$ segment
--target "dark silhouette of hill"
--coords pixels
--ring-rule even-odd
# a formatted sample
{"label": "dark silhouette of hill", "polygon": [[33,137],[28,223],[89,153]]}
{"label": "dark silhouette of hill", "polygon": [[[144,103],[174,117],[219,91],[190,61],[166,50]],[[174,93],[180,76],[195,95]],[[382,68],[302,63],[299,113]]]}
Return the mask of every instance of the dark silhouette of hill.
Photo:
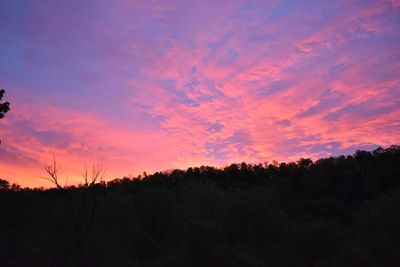
{"label": "dark silhouette of hill", "polygon": [[11,185],[5,180],[0,180],[0,266],[297,266],[400,266],[400,146],[393,146],[386,149],[380,148],[372,152],[358,151],[353,155],[326,158],[313,162],[309,159],[301,159],[297,162],[265,165],[233,164],[222,169],[210,167],[190,168],[186,170],[175,170],[132,179],[125,178],[99,183],[92,179],[77,187],[60,187],[53,189],[24,189],[15,184]]}

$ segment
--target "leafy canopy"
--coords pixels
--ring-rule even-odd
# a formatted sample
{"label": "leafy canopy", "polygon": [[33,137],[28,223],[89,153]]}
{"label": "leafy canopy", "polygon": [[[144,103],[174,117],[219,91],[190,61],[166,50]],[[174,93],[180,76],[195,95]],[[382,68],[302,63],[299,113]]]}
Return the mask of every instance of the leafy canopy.
{"label": "leafy canopy", "polygon": [[[10,106],[9,102],[6,102],[2,103],[0,102],[0,114],[0,119],[4,118],[5,114],[6,113],[10,110],[9,104]],[[1,100],[3,97],[5,93],[5,91],[6,90],[2,89],[0,91],[0,101],[2,101]]]}

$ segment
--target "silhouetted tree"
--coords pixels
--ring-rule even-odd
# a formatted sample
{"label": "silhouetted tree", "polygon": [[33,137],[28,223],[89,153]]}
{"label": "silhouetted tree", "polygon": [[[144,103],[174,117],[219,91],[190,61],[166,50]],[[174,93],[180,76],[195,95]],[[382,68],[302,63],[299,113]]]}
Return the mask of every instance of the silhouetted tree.
{"label": "silhouetted tree", "polygon": [[8,190],[10,187],[10,185],[8,181],[6,180],[0,179],[0,191],[1,189],[6,190]]}
{"label": "silhouetted tree", "polygon": [[[10,106],[9,102],[7,102],[1,103],[0,101],[0,115],[0,119],[4,118],[6,112],[7,113],[10,109],[9,104]],[[0,91],[0,100],[1,101],[5,93],[5,91],[6,90],[2,89]]]}
{"label": "silhouetted tree", "polygon": [[[9,102],[7,102],[1,103],[0,101],[0,115],[0,119],[4,118],[6,112],[7,113],[10,109],[9,104],[10,106]],[[1,101],[5,93],[5,90],[1,89],[0,92],[0,100]],[[0,139],[0,143],[1,145],[1,141]]]}
{"label": "silhouetted tree", "polygon": [[75,238],[74,242],[77,254],[80,255],[77,260],[79,265],[86,266],[86,263],[84,247],[89,231],[91,230],[96,219],[97,206],[98,200],[98,189],[97,185],[102,182],[105,172],[103,166],[94,163],[90,171],[85,164],[83,175],[84,182],[82,186],[76,190],[70,188],[66,185],[67,181],[64,186],[60,184],[60,179],[58,175],[59,169],[56,160],[53,155],[53,161],[49,164],[45,164],[44,168],[48,175],[48,177],[41,177],[53,183],[58,191],[62,192],[68,200],[69,205],[69,217],[72,221],[72,225],[74,230]]}

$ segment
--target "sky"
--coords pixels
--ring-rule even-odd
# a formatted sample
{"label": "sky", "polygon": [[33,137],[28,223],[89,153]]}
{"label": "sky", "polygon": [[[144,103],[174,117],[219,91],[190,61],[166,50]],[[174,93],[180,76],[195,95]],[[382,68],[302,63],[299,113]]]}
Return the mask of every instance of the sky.
{"label": "sky", "polygon": [[81,183],[84,166],[95,162],[104,166],[107,179],[173,169],[204,165],[221,166],[242,162],[255,163],[276,161],[294,161],[302,157],[317,158],[353,153],[357,149],[370,150],[400,143],[400,0],[348,0],[316,1],[276,0],[264,1],[226,0],[198,1],[58,0],[0,0],[0,88],[7,90],[3,101],[10,101],[11,110],[0,122],[0,178],[26,186],[51,186],[45,178],[44,164],[55,157],[60,167],[58,174],[70,184]]}

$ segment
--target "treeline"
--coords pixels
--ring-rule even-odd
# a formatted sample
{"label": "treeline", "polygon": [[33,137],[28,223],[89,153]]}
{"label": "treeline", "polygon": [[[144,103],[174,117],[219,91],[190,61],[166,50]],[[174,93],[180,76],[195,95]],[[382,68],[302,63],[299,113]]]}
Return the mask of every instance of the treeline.
{"label": "treeline", "polygon": [[385,149],[379,148],[372,152],[358,151],[353,155],[326,158],[315,161],[300,158],[299,162],[250,165],[245,163],[231,165],[222,169],[207,167],[161,172],[132,179],[126,178],[105,182],[98,182],[95,175],[80,186],[64,187],[55,180],[56,189],[26,189],[10,184],[5,180],[0,180],[0,266],[297,266],[400,266],[400,146],[393,146]]}

